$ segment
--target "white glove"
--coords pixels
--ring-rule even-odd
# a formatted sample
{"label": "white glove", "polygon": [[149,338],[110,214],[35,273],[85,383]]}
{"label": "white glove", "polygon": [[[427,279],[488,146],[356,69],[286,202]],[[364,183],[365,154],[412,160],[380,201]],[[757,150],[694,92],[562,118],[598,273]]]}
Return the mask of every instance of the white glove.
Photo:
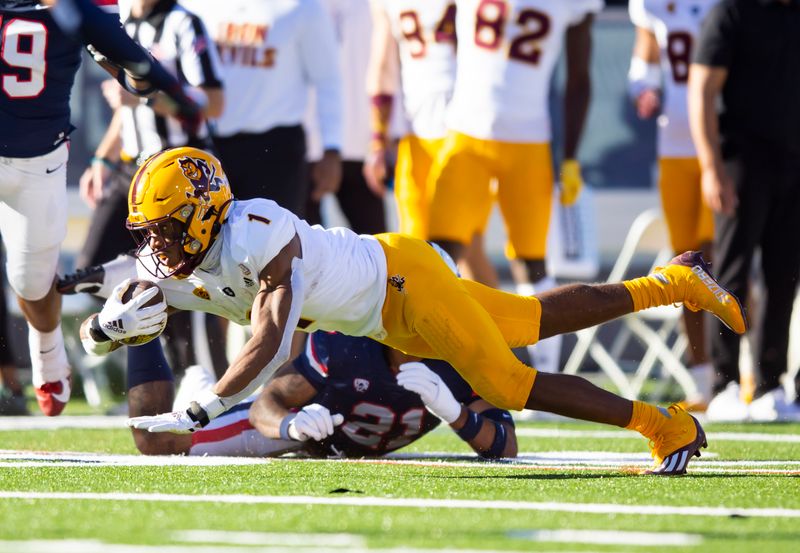
{"label": "white glove", "polygon": [[149,416],[143,416],[130,418],[126,421],[126,425],[133,428],[150,432],[170,432],[178,434],[184,434],[191,433],[201,428],[199,422],[194,420],[189,416],[187,411],[181,411]]}
{"label": "white glove", "polygon": [[286,436],[291,439],[299,441],[305,441],[309,439],[320,441],[333,434],[335,427],[341,425],[345,418],[340,414],[331,415],[329,410],[324,406],[317,404],[311,404],[303,407],[300,411],[295,414],[289,415],[281,426],[286,428]]}
{"label": "white glove", "polygon": [[159,293],[157,286],[146,290],[125,303],[121,301],[122,294],[129,284],[131,279],[127,279],[114,288],[98,316],[98,322],[103,332],[110,338],[117,341],[129,338],[160,333],[167,321],[167,305],[165,299],[156,305],[148,307],[141,307]]}
{"label": "white glove", "polygon": [[406,389],[419,395],[429,411],[449,424],[453,422],[460,416],[462,407],[438,374],[429,369],[426,365],[420,362],[408,362],[400,365],[397,380],[399,385]]}

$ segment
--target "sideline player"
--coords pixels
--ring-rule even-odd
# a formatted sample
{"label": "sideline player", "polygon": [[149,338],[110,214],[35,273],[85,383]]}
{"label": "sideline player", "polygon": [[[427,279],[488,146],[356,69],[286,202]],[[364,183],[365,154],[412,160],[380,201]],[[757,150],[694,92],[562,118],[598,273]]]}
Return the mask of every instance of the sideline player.
{"label": "sideline player", "polygon": [[[435,183],[430,214],[430,239],[438,243],[459,262],[480,218],[493,200],[489,181],[497,179],[497,198],[504,220],[508,240],[506,249],[518,293],[525,295],[544,292],[555,286],[555,281],[546,274],[545,257],[553,188],[550,121],[548,102],[551,77],[561,50],[565,49],[567,74],[564,103],[565,137],[560,175],[562,204],[574,204],[582,186],[579,164],[575,158],[590,98],[591,29],[594,13],[602,9],[603,0],[458,0],[456,19],[458,44],[456,84],[447,114],[447,136],[431,170],[430,180]],[[562,341],[559,337],[538,343],[531,353],[538,370],[557,373]]]}
{"label": "sideline player", "polygon": [[[384,455],[416,441],[444,421],[483,458],[515,457],[517,450],[513,419],[508,411],[497,409],[476,395],[452,367],[441,361],[408,362],[409,358],[370,339],[319,331],[309,335],[304,353],[279,369],[260,393],[250,397],[190,436],[132,430],[137,449],[146,454],[172,454],[250,456],[275,456],[290,451],[316,457],[356,457]],[[171,409],[174,382],[159,342],[155,340],[143,346],[128,348],[128,370],[138,381],[127,392],[130,413],[142,413],[146,406],[160,405],[160,410]],[[187,396],[211,388],[215,382],[214,376],[198,366],[186,371],[175,400],[175,409],[188,407]]]}
{"label": "sideline player", "polygon": [[[60,324],[61,300],[53,287],[60,246],[66,234],[67,211],[66,190],[66,169],[69,135],[72,130],[69,103],[72,85],[81,60],[82,43],[63,31],[54,19],[56,8],[46,8],[31,0],[0,0],[0,154],[0,231],[7,254],[6,269],[9,283],[17,296],[21,310],[28,324],[33,384],[41,410],[50,417],[60,414],[69,399],[71,374]],[[104,62],[133,93],[148,93],[154,90],[144,76],[160,79],[165,71],[119,29],[118,19],[81,0],[94,19],[82,23],[75,32],[85,40],[88,35],[100,37],[101,43],[92,43],[98,52],[113,63]],[[179,84],[170,76],[159,83],[171,90],[175,98],[185,100],[182,111],[185,116],[197,106],[184,96]],[[131,51],[148,63],[132,65],[126,61]],[[129,42],[113,42],[117,32]],[[132,69],[120,70],[124,65]]]}
{"label": "sideline player", "polygon": [[[661,113],[658,119],[658,143],[659,187],[672,248],[676,252],[691,250],[702,250],[707,259],[710,255],[714,229],[712,212],[703,200],[701,192],[701,170],[689,129],[687,98],[687,86],[692,50],[706,14],[718,0],[695,1],[677,0],[667,3],[650,0],[630,0],[629,5],[630,19],[636,27],[636,38],[628,76],[630,94],[635,103],[638,115],[642,118],[649,118]],[[690,370],[699,390],[699,396],[687,398],[687,407],[704,409],[710,400],[713,370],[706,351],[704,315],[684,309],[684,322],[690,347]]]}
{"label": "sideline player", "polygon": [[[400,232],[422,239],[428,239],[428,220],[431,191],[427,183],[431,166],[444,141],[446,107],[452,96],[456,70],[456,39],[455,28],[456,6],[454,0],[371,0],[373,26],[371,55],[366,87],[372,99],[372,133],[369,156],[364,166],[365,177],[371,188],[382,196],[385,192],[386,165],[390,141],[389,134],[395,99],[402,97],[403,118],[409,127],[409,132],[403,136],[398,145],[394,181],[394,192],[397,204]],[[471,243],[459,268],[465,277],[494,287],[498,286],[499,280],[494,268],[483,250],[483,233],[492,206],[489,202],[471,236]]]}
{"label": "sideline player", "polygon": [[[591,326],[648,307],[678,303],[712,312],[737,333],[745,333],[746,323],[739,301],[714,281],[698,253],[686,252],[650,275],[616,284],[573,284],[536,296],[513,295],[456,276],[430,244],[401,234],[357,235],[348,230],[312,227],[270,200],[234,201],[220,162],[209,153],[188,147],[165,151],[149,159],[135,175],[130,190],[128,226],[140,236],[136,267],[160,284],[172,308],[213,312],[240,324],[252,324],[253,335],[210,393],[198,394],[188,410],[130,419],[130,426],[151,431],[186,433],[202,427],[250,395],[288,360],[293,330],[334,330],[352,336],[368,336],[412,356],[447,360],[482,397],[500,409],[533,409],[637,430],[650,440],[658,474],[683,474],[688,461],[705,443],[705,435],[696,420],[676,405],[666,410],[611,394],[574,375],[540,373],[519,361],[509,348],[535,343],[538,339]],[[104,351],[116,340],[151,334],[157,314],[137,308],[149,297],[149,291],[126,303],[120,300],[125,281],[115,289],[92,324],[85,346],[92,351]]]}

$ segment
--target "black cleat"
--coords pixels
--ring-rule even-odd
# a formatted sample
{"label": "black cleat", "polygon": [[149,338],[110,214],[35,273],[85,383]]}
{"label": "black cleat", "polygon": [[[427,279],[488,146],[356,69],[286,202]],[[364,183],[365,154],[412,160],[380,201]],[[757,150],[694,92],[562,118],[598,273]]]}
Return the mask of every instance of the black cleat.
{"label": "black cleat", "polygon": [[105,270],[103,265],[94,265],[63,276],[58,279],[56,284],[56,288],[58,292],[64,295],[69,295],[79,293],[84,293],[95,294],[100,290],[103,284],[105,276]]}

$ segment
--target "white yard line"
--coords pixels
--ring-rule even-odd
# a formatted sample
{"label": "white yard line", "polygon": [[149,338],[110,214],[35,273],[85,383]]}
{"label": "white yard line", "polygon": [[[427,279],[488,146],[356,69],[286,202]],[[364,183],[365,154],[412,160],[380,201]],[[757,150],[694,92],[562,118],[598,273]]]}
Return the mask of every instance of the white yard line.
{"label": "white yard line", "polygon": [[342,533],[323,533],[245,532],[209,530],[186,530],[174,532],[172,536],[173,541],[204,544],[213,543],[232,545],[263,546],[317,547],[334,548],[364,548],[366,544],[364,537],[359,535]]}
{"label": "white yard line", "polygon": [[[614,430],[604,431],[576,430],[538,428],[516,428],[516,436],[547,438],[574,439],[590,438],[595,439],[643,439],[641,435],[631,431]],[[718,441],[776,442],[791,443],[800,443],[800,435],[792,433],[726,432],[707,432],[709,442]]]}
{"label": "white yard line", "polygon": [[[586,470],[601,471],[639,469],[649,467],[652,461],[648,454],[584,451],[558,451],[548,452],[520,453],[518,458],[489,463],[482,461],[475,455],[462,455],[445,452],[397,453],[379,459],[337,459],[336,462],[345,462],[357,464],[376,464],[465,469],[493,467],[508,469],[564,471],[571,470]],[[259,465],[278,462],[329,462],[329,459],[298,459],[288,458],[276,459],[237,457],[220,457],[116,455],[72,452],[31,452],[8,450],[0,450],[0,469],[44,467],[155,466],[222,466]],[[731,461],[709,460],[715,454],[704,454],[704,458],[692,461],[691,472],[700,473],[716,473],[795,475],[800,474],[800,461],[794,460]]]}
{"label": "white yard line", "polygon": [[599,545],[627,545],[653,547],[656,543],[659,547],[668,546],[692,546],[701,544],[703,540],[702,536],[698,534],[655,532],[636,532],[613,530],[608,531],[598,530],[585,530],[561,529],[559,530],[542,530],[516,531],[509,533],[510,537],[525,539],[538,542],[577,543]]}
{"label": "white yard line", "polygon": [[0,491],[0,499],[51,500],[130,501],[232,504],[317,505],[364,507],[420,508],[429,509],[491,509],[521,511],[563,512],[576,513],[638,515],[727,517],[736,516],[762,518],[800,518],[800,509],[774,508],[750,508],[656,505],[625,505],[592,503],[536,502],[496,500],[477,500],[359,497],[285,496],[263,496],[241,494],[223,495],[193,495],[149,493],[121,493],[117,492],[101,493],[53,492]]}
{"label": "white yard line", "polygon": [[[87,429],[124,429],[127,417],[121,416],[90,415],[88,416],[73,416],[51,417],[36,416],[18,417],[0,417],[0,432],[5,431],[53,430],[68,428]],[[537,428],[522,428],[515,429],[517,436],[529,437],[563,439],[582,439],[586,438],[601,439],[643,439],[640,435],[634,432],[621,430],[580,430]],[[728,432],[710,432],[707,437],[711,441],[781,442],[790,443],[800,443],[800,435],[793,433]]]}
{"label": "white yard line", "polygon": [[[279,553],[318,553],[331,550],[331,547],[309,546],[305,547],[291,546],[265,546],[244,548],[240,546],[200,545],[196,544],[188,545],[151,545],[111,544],[96,540],[51,540],[5,541],[0,540],[0,552],[19,553],[176,553],[254,553],[258,552]],[[420,549],[401,547],[383,549],[360,547],[347,547],[347,553],[373,553],[377,552],[392,553],[501,553],[500,551],[484,550],[442,549]],[[502,553],[522,553],[504,550]],[[585,550],[579,553],[592,553]],[[559,553],[571,553],[559,550]]]}
{"label": "white yard line", "polygon": [[37,416],[15,417],[0,417],[0,431],[54,430],[67,428],[90,429],[122,429],[126,428],[125,422],[128,417],[120,416],[69,416],[51,417]]}

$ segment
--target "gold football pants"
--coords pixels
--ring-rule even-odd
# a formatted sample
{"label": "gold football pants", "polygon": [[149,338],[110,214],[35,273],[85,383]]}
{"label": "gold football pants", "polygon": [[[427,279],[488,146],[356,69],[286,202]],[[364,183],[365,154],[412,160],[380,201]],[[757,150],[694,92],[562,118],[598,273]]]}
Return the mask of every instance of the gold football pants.
{"label": "gold football pants", "polygon": [[704,243],[713,241],[714,231],[713,213],[703,200],[701,188],[701,170],[697,158],[660,158],[659,163],[659,187],[663,209],[673,250],[677,253],[689,250],[698,250]]}
{"label": "gold football pants", "polygon": [[498,407],[518,410],[524,408],[536,376],[536,370],[520,362],[509,348],[533,344],[538,340],[541,310],[538,298],[507,293],[471,281],[459,279],[446,265],[436,251],[423,241],[399,234],[388,233],[375,236],[383,247],[387,261],[387,290],[382,312],[383,325],[388,334],[382,343],[414,356],[442,359],[450,363],[481,397]]}

